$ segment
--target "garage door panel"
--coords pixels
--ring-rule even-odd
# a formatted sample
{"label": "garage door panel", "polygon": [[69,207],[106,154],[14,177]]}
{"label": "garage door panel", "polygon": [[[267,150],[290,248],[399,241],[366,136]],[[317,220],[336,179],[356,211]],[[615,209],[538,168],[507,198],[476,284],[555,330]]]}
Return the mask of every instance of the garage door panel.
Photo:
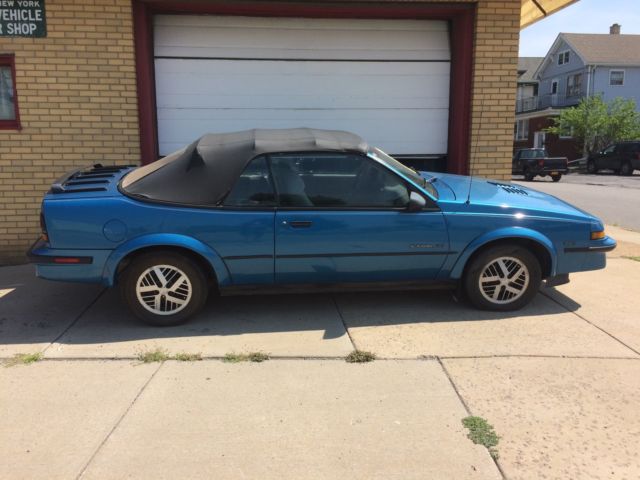
{"label": "garage door panel", "polygon": [[433,154],[445,154],[447,146],[447,126],[448,112],[444,110],[429,110],[430,114],[426,116],[423,111],[402,109],[390,110],[382,117],[371,111],[357,110],[316,110],[302,111],[280,110],[256,110],[247,112],[235,110],[219,110],[212,115],[210,111],[204,110],[194,112],[177,109],[161,109],[158,114],[161,127],[159,132],[165,154],[183,147],[185,143],[184,138],[193,138],[209,132],[236,131],[254,128],[290,128],[301,127],[335,129],[351,131],[368,139],[371,143],[396,154],[422,154],[427,151]]}
{"label": "garage door panel", "polygon": [[191,60],[157,60],[158,81],[157,86],[158,106],[162,108],[302,108],[444,108],[448,108],[449,75],[446,67],[429,68],[423,64],[393,64],[393,74],[379,75],[380,70],[389,69],[388,64],[366,63],[346,66],[339,62],[304,62],[306,69],[298,65],[284,65],[280,62],[246,61],[240,62]]}
{"label": "garage door panel", "polygon": [[154,34],[159,147],[161,156],[183,147],[201,134],[259,128],[312,127],[353,131],[392,154],[429,155],[447,154],[450,72],[449,33],[447,23],[438,21],[314,19],[193,16],[156,16]]}
{"label": "garage door panel", "polygon": [[155,22],[155,55],[159,57],[248,58],[366,59],[398,59],[399,53],[402,60],[450,60],[450,52],[447,22],[434,21],[352,20],[316,19],[191,16],[157,16]]}

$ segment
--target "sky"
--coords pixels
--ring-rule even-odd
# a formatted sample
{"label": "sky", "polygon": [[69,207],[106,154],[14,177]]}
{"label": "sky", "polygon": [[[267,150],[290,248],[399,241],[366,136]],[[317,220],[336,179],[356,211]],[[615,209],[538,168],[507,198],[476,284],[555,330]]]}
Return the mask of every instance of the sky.
{"label": "sky", "polygon": [[581,0],[576,3],[559,11],[521,31],[520,40],[520,56],[545,56],[559,32],[574,33],[609,33],[609,26],[616,22],[622,26],[621,34],[640,34],[640,0]]}

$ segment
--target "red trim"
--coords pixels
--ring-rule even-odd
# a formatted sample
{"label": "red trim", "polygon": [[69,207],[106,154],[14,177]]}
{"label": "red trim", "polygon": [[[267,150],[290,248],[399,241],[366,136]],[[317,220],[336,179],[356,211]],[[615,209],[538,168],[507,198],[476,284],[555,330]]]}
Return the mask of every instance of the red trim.
{"label": "red trim", "polygon": [[152,20],[153,14],[198,14],[322,18],[423,19],[448,20],[451,25],[451,40],[452,62],[450,96],[448,154],[448,172],[464,174],[468,172],[470,145],[471,88],[472,80],[475,4],[414,4],[408,3],[378,4],[311,4],[276,2],[224,2],[182,2],[159,0],[134,0],[133,7],[136,50],[142,158],[144,164],[152,162],[158,158],[153,51]]}
{"label": "red trim", "polygon": [[18,93],[16,81],[15,56],[14,54],[4,54],[0,56],[0,66],[9,66],[11,70],[13,87],[15,111],[15,120],[0,120],[0,130],[22,130],[20,119],[20,115],[18,97]]}

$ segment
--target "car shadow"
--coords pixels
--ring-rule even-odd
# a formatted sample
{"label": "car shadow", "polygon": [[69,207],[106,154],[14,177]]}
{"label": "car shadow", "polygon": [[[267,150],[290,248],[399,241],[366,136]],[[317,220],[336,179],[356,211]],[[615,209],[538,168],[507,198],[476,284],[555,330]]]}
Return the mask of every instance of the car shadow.
{"label": "car shadow", "polygon": [[[544,294],[539,294],[530,305],[517,312],[494,312],[477,310],[462,302],[458,302],[450,291],[405,291],[360,293],[259,295],[230,297],[211,296],[204,310],[185,325],[170,327],[154,327],[143,324],[129,312],[115,289],[103,289],[93,286],[49,282],[33,278],[23,282],[14,282],[12,288],[0,283],[0,292],[5,291],[0,301],[0,350],[2,345],[21,344],[28,345],[53,342],[64,345],[95,344],[153,339],[214,336],[224,337],[285,332],[320,332],[324,341],[346,336],[346,329],[351,327],[458,322],[501,321],[506,319],[556,315],[579,309],[581,305],[560,293],[563,299],[553,300]],[[3,309],[3,304],[11,307]]]}

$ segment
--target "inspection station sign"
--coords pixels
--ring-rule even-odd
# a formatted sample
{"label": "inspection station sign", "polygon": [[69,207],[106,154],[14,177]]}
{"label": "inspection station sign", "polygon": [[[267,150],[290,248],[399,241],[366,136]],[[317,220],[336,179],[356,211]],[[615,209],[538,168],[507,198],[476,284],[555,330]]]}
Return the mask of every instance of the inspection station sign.
{"label": "inspection station sign", "polygon": [[0,0],[0,37],[46,37],[47,33],[45,9],[44,0]]}

